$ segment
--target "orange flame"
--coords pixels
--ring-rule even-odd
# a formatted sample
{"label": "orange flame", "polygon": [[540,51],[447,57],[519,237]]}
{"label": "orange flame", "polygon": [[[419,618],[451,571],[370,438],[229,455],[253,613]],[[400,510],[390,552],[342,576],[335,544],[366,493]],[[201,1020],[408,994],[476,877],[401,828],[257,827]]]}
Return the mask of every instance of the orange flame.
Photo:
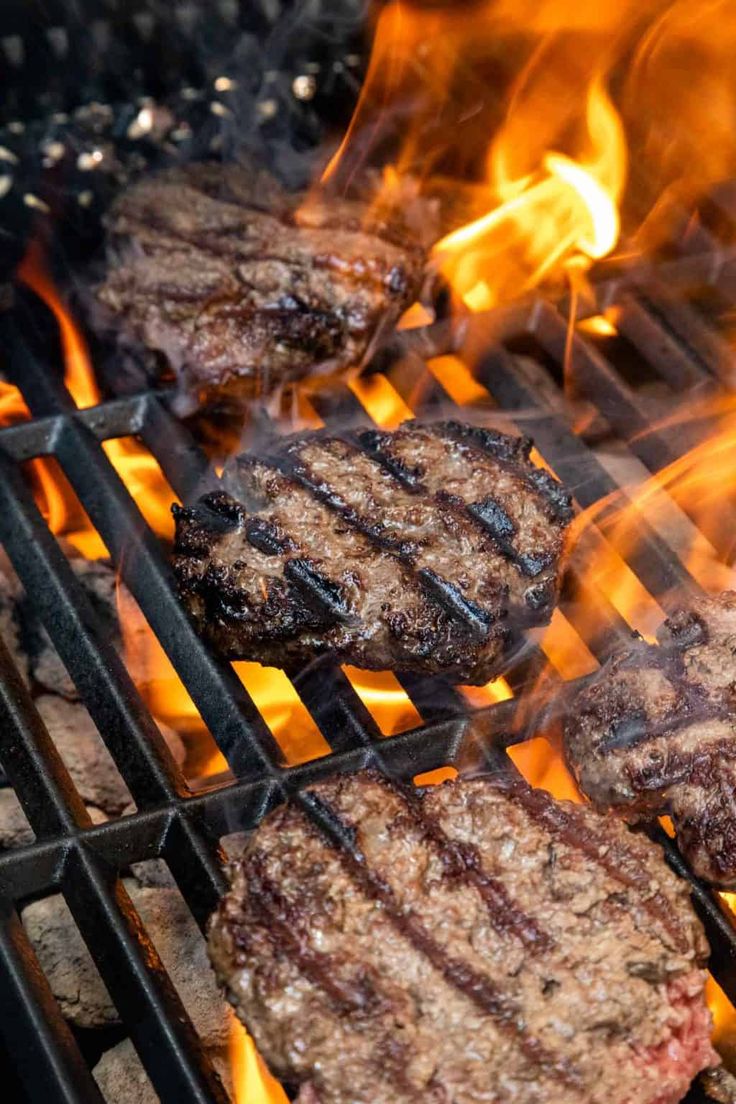
{"label": "orange flame", "polygon": [[403,422],[413,417],[413,413],[387,378],[379,373],[364,377],[356,377],[348,381],[348,385],[359,400],[364,408],[377,424],[386,429],[393,429]]}
{"label": "orange flame", "polygon": [[282,1087],[269,1073],[257,1052],[252,1039],[237,1019],[233,1016],[229,1042],[229,1053],[233,1092],[233,1104],[288,1104],[288,1098]]}
{"label": "orange flame", "polygon": [[[65,368],[64,382],[78,408],[83,409],[96,405],[101,398],[85,340],[59,295],[45,267],[39,247],[33,244],[18,269],[18,278],[28,285],[52,311],[59,325]],[[170,509],[175,497],[153,456],[134,439],[106,441],[103,446],[108,457],[139,506],[147,522],[160,537],[170,538],[174,532]],[[65,535],[85,555],[91,558],[107,555],[106,550],[68,487],[50,473],[46,464],[37,461],[37,472],[41,486],[43,508],[53,532]],[[80,512],[85,519],[80,528],[71,527],[72,518],[79,522]]]}
{"label": "orange flame", "polygon": [[498,301],[535,286],[570,259],[584,260],[587,264],[608,254],[617,243],[620,228],[618,206],[625,178],[626,153],[621,122],[604,88],[597,80],[590,87],[587,111],[587,140],[592,152],[575,160],[562,153],[546,150],[536,171],[516,180],[508,177],[507,134],[502,130],[491,153],[489,191],[500,200],[488,213],[444,237],[433,250],[441,271],[468,308],[475,311],[491,309]]}
{"label": "orange flame", "polygon": [[14,424],[29,417],[29,411],[18,388],[0,379],[0,427]]}
{"label": "orange flame", "polygon": [[[435,261],[467,310],[484,310],[541,282],[563,279],[571,264],[586,268],[616,248],[625,210],[626,255],[657,247],[678,223],[685,223],[714,184],[736,177],[736,75],[732,63],[736,31],[729,0],[714,0],[694,6],[686,0],[609,0],[585,6],[569,0],[470,0],[465,4],[395,1],[375,6],[375,32],[368,72],[349,128],[321,177],[319,194],[363,192],[369,217],[398,213],[425,232],[436,217],[442,229],[434,248]],[[637,170],[627,179],[629,162]]]}
{"label": "orange flame", "polygon": [[[679,203],[690,207],[718,179],[736,176],[736,79],[732,65],[736,28],[727,0],[693,6],[688,0],[608,0],[585,6],[574,0],[475,0],[468,4],[412,4],[394,0],[381,7],[367,78],[349,130],[321,178],[322,193],[353,191],[364,168],[379,169],[369,214],[390,214],[401,207],[415,227],[430,206],[441,222],[433,252],[435,264],[467,311],[485,310],[544,282],[570,281],[577,292],[590,265],[614,251],[621,235],[627,254],[657,245]],[[650,636],[664,613],[625,562],[640,538],[641,519],[668,533],[693,576],[712,589],[732,580],[731,556],[707,538],[720,532],[723,497],[736,493],[736,411],[731,400],[701,411],[715,429],[705,442],[665,471],[634,486],[627,498],[614,499],[582,513],[575,524],[575,586],[584,592],[576,618],[557,611],[539,643],[550,664],[536,689],[542,701],[557,683],[594,670],[597,661],[588,645],[606,603],[630,626]],[[328,747],[284,672],[239,663],[235,669],[259,706],[289,763],[325,754]],[[125,619],[130,663],[157,717],[199,740],[209,738],[196,709],[145,624],[138,634],[132,619]],[[169,506],[173,496],[153,458],[135,442],[108,442],[105,449],[157,534],[170,538]],[[20,273],[57,314],[65,353],[67,386],[80,408],[100,399],[85,344],[37,257],[30,254]],[[72,492],[52,463],[35,464],[38,491],[53,531],[67,533],[87,555],[105,553]],[[558,733],[536,729],[534,738],[512,749],[511,756],[527,779],[561,797],[580,798],[561,758]],[[345,671],[386,736],[418,721],[413,705],[392,675]],[[237,1103],[283,1102],[283,1093],[258,1065],[251,1044],[236,1029],[232,1049]],[[413,414],[411,408],[385,376],[349,380],[351,391],[380,426],[394,427]],[[487,402],[489,397],[460,357],[432,361],[428,368],[456,403]],[[498,680],[484,688],[461,688],[471,705],[485,705],[511,696],[507,682]],[[577,323],[577,330],[596,338],[615,337],[617,318],[608,312]],[[20,395],[0,392],[0,420],[25,416]],[[404,327],[426,322],[432,315],[418,306],[404,317]],[[627,179],[627,166],[645,164],[652,180]],[[717,1024],[725,1022],[719,991],[710,990]],[[416,777],[426,783],[453,775],[452,767]],[[226,767],[215,750],[204,774]]]}

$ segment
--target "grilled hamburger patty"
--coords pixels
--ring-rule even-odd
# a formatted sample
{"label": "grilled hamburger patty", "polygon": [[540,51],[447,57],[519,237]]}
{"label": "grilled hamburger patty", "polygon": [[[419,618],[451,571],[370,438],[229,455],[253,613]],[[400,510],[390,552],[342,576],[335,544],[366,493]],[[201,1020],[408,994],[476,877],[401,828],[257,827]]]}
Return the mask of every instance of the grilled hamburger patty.
{"label": "grilled hamburger patty", "polygon": [[680,846],[697,875],[723,887],[736,888],[736,712],[736,593],[727,592],[717,597],[695,600],[663,624],[659,648],[640,641],[608,663],[594,682],[579,694],[568,713],[565,735],[567,757],[582,789],[600,809],[615,809],[631,821],[671,813]]}
{"label": "grilled hamburger patty", "polygon": [[303,1085],[300,1101],[322,1104],[501,1104],[675,1104],[699,1069],[717,1062],[709,1041],[710,1017],[703,999],[705,939],[683,883],[667,868],[656,845],[587,807],[555,802],[547,793],[505,776],[458,781],[421,791],[366,772],[315,784],[298,803],[280,807],[260,825],[231,869],[231,887],[211,922],[209,944],[215,970],[270,1068],[280,1079]]}
{"label": "grilled hamburger patty", "polygon": [[391,325],[418,294],[423,275],[424,251],[404,233],[380,224],[364,227],[365,211],[354,203],[334,199],[328,206],[300,205],[304,196],[287,196],[267,174],[232,165],[194,164],[142,179],[117,198],[109,217],[110,264],[97,296],[118,328],[150,349],[164,353],[187,389],[205,395],[220,391],[246,396],[267,393],[284,381],[298,378],[321,366],[341,368],[360,364],[380,329]]}
{"label": "grilled hamburger patty", "polygon": [[176,509],[175,569],[181,594],[200,632],[225,656],[284,666],[300,665],[325,652],[364,668],[444,673],[460,681],[484,683],[499,667],[520,626],[546,622],[555,602],[565,527],[571,515],[569,498],[557,481],[529,461],[530,441],[452,422],[424,425],[409,421],[393,432],[367,430],[339,436],[320,431],[283,439],[268,456],[241,455],[223,472],[223,490],[203,497],[193,509]]}

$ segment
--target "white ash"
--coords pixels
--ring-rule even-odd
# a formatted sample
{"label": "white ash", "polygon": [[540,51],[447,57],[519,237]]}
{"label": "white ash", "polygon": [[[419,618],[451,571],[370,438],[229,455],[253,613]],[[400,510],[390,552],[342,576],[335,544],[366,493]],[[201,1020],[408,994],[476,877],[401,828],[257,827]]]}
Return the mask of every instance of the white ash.
{"label": "white ash", "polygon": [[[158,886],[142,886],[134,879],[124,879],[124,885],[203,1044],[209,1047],[226,1047],[229,1038],[230,1010],[221,994],[209,963],[205,941],[188,908],[177,890]],[[66,1019],[77,1027],[100,1027],[119,1022],[118,1014],[62,896],[57,894],[33,903],[22,910],[21,920],[37,953],[43,971]]]}
{"label": "white ash", "polygon": [[161,859],[153,859],[131,864],[130,871],[141,887],[154,887],[176,889],[176,882],[165,860]]}
{"label": "white ash", "polygon": [[229,1011],[211,968],[205,940],[178,890],[153,887],[139,887],[134,884],[128,886],[135,906],[187,1011],[203,1043],[210,1047],[226,1046],[229,1038]]}
{"label": "white ash", "polygon": [[47,695],[37,698],[35,704],[72,779],[83,800],[102,809],[111,816],[118,816],[131,803],[131,796],[112,758],[86,709],[81,706],[54,695]]}
{"label": "white ash", "polygon": [[20,802],[11,788],[1,788],[0,793],[0,850],[7,850],[31,843],[35,840],[35,835],[24,813]]}
{"label": "white ash", "polygon": [[76,1026],[84,1028],[101,1027],[118,1022],[118,1016],[63,897],[58,894],[32,903],[22,910],[21,920],[64,1017]]}
{"label": "white ash", "polygon": [[[54,695],[44,695],[36,699],[35,704],[74,783],[84,801],[99,807],[112,817],[133,811],[134,807],[130,793],[94,723],[84,707]],[[176,762],[182,765],[185,755],[185,748],[178,734],[165,726],[160,726],[160,730]]]}
{"label": "white ash", "polygon": [[[102,1093],[108,1104],[159,1104],[160,1098],[154,1089],[130,1039],[126,1039],[105,1053],[93,1070],[93,1074]],[[225,1049],[208,1049],[208,1055],[228,1094],[233,1100],[233,1092],[229,1061]]]}
{"label": "white ash", "polygon": [[[60,695],[72,701],[78,700],[79,695],[68,672],[29,600],[24,595],[20,602],[16,599],[16,620],[19,627],[20,643],[27,655],[26,669],[40,689]],[[104,638],[122,651],[122,642],[117,615],[115,569],[109,560],[89,560],[70,554],[69,563],[90,602],[102,629]]]}
{"label": "white ash", "polygon": [[[85,707],[53,695],[44,695],[36,699],[35,704],[66,767],[76,788],[85,803],[94,823],[100,823],[111,817],[128,814],[135,811],[135,806],[127,787]],[[35,837],[12,787],[0,788],[0,851],[32,843]],[[178,734],[161,725],[161,731],[176,762],[183,764],[185,748]],[[154,884],[167,884],[161,878]]]}
{"label": "white ash", "polygon": [[[70,700],[78,700],[78,692],[7,557],[0,552],[0,634],[25,681],[34,683],[42,690],[58,694]],[[72,570],[81,584],[100,622],[105,638],[118,648],[122,648],[117,612],[115,570],[109,560],[87,560],[81,557],[69,546],[64,545]]]}
{"label": "white ash", "polygon": [[21,645],[21,630],[18,614],[18,607],[23,597],[24,591],[6,556],[0,551],[0,635],[24,681],[28,682],[29,672],[28,658]]}
{"label": "white ash", "polygon": [[[0,852],[32,843],[35,839],[35,835],[26,817],[20,802],[13,789],[9,787],[0,788]],[[94,824],[104,823],[108,818],[102,810],[88,803],[86,807],[91,819]]]}

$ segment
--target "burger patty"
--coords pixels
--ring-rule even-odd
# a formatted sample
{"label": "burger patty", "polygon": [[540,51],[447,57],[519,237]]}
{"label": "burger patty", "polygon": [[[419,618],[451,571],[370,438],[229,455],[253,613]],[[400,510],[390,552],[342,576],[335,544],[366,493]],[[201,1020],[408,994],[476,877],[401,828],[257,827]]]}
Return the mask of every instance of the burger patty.
{"label": "burger patty", "polygon": [[706,942],[683,883],[668,869],[658,848],[616,819],[601,818],[592,808],[553,800],[547,793],[505,776],[461,780],[421,791],[368,772],[321,782],[265,818],[230,869],[231,887],[210,923],[209,946],[217,974],[275,1076],[300,1086],[302,1104],[676,1104],[698,1071],[718,1062],[709,1042],[710,1018],[704,999]]}
{"label": "burger patty", "polygon": [[219,391],[246,397],[268,393],[282,383],[323,367],[338,369],[361,364],[379,331],[391,325],[415,299],[423,278],[424,251],[402,231],[366,221],[365,208],[338,198],[321,207],[301,196],[287,196],[268,174],[232,165],[193,164],[139,180],[115,201],[109,217],[109,266],[97,295],[107,317],[126,337],[164,354],[187,390],[206,398]]}
{"label": "burger patty", "polygon": [[694,872],[721,887],[736,888],[736,712],[736,593],[728,592],[717,597],[695,600],[663,624],[657,647],[641,641],[614,657],[577,697],[568,712],[565,730],[566,754],[582,790],[602,809],[614,809],[633,821],[669,812],[675,825],[678,841]]}
{"label": "burger patty", "polygon": [[557,595],[560,556],[571,511],[569,497],[556,480],[529,461],[530,441],[454,422],[428,424],[407,422],[394,432],[356,431],[351,434],[308,433],[281,440],[268,455],[242,455],[224,470],[221,490],[203,498],[191,509],[176,508],[175,568],[181,595],[201,633],[225,656],[292,668],[325,653],[367,669],[392,669],[445,674],[460,682],[483,683],[498,670],[522,626],[547,622]]}

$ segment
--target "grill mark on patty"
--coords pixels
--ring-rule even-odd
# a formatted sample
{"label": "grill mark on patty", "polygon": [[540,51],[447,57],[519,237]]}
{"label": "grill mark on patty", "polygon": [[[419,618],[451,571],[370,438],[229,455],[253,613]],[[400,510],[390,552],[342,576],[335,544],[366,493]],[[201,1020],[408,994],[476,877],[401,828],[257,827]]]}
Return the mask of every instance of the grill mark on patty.
{"label": "grill mark on patty", "polygon": [[[251,252],[246,250],[249,215],[257,223],[269,218],[278,237],[291,225],[299,232],[297,225],[280,212],[278,216],[251,206],[218,201],[208,198],[220,206],[238,207],[232,224],[219,229],[204,228],[191,233],[163,217],[159,209],[152,204],[145,209],[145,220],[140,216],[119,219],[115,237],[135,236],[144,250],[149,245],[151,254],[163,247],[171,250],[181,248],[200,256],[207,253],[217,261],[232,260],[242,266],[270,263],[280,265],[297,273],[296,278],[306,277],[312,268],[324,268],[339,272],[344,283],[362,286],[369,280],[377,287],[383,287],[392,274],[386,271],[381,260],[374,260],[372,264],[345,262],[339,257],[326,252],[316,253],[305,249],[303,258],[298,257],[291,248],[282,253],[262,251],[260,239],[255,242]],[[315,235],[327,232],[329,227],[306,228]],[[250,285],[236,269],[233,274],[242,285]],[[383,233],[383,240],[391,240]]]}
{"label": "grill mark on patty", "polygon": [[726,719],[728,715],[726,710],[715,703],[700,700],[696,711],[690,712],[687,706],[669,713],[655,721],[642,710],[637,710],[617,720],[603,736],[597,745],[597,750],[606,755],[613,752],[632,750],[654,742],[661,737],[676,733],[700,723],[716,720]]}
{"label": "grill mark on patty", "polygon": [[[327,575],[328,565],[309,563],[308,548],[287,530],[288,518],[282,518],[279,508],[286,488],[308,495],[317,506],[327,509],[325,503],[299,480],[284,472],[281,467],[258,457],[247,456],[237,459],[238,470],[258,482],[260,470],[279,482],[272,488],[253,492],[257,499],[263,494],[267,496],[267,503],[258,507],[272,512],[269,518],[293,551],[301,550],[303,559],[311,566],[309,572],[303,571],[292,581],[299,586],[293,593],[294,600],[314,613],[333,629],[340,624],[363,624],[362,617],[355,617],[348,601],[343,599],[341,582]],[[422,585],[422,581],[411,568],[396,557],[388,556],[381,561],[390,565],[396,573],[395,585],[402,588],[420,612],[422,607],[430,611],[449,612],[450,601],[438,602],[440,586]],[[487,628],[484,623],[482,637],[477,626],[468,628],[469,616],[460,618],[448,617],[447,628],[435,628],[435,643],[440,643],[454,624],[458,648],[466,640],[473,639],[482,644],[496,645],[506,632],[502,626]],[[374,556],[381,554],[368,537],[357,528],[349,527],[349,536]],[[391,618],[387,616],[384,623],[399,644],[407,637],[405,632],[393,633]],[[284,577],[288,580],[292,574],[287,569],[292,561],[288,559],[283,566]],[[307,601],[307,589],[314,582],[313,601]],[[407,606],[395,607],[398,613],[407,612]],[[348,551],[345,562],[351,562],[352,553]],[[334,541],[337,535],[334,531],[329,538]]]}
{"label": "grill mark on patty", "polygon": [[[495,525],[490,508],[482,509],[483,504],[472,504],[457,495],[450,494],[442,490],[434,491],[418,475],[390,452],[391,441],[388,435],[370,431],[355,436],[355,441],[363,453],[378,463],[382,469],[393,477],[410,493],[423,495],[425,499],[433,502],[438,511],[445,511],[453,515],[458,523],[472,528],[481,536],[490,537],[499,559],[510,564],[522,574],[534,577],[550,566],[554,556],[551,551],[539,556],[531,556],[518,550],[511,539],[516,533],[516,528],[499,504],[497,508],[497,519]],[[513,469],[514,476],[520,483],[525,482],[517,470]],[[508,475],[513,471],[511,465],[504,465]],[[349,437],[340,437],[347,444],[353,444]],[[504,526],[502,517],[509,523],[510,528]],[[494,461],[501,466],[501,462],[494,456]],[[492,502],[490,495],[485,504]]]}
{"label": "grill mark on patty", "polygon": [[588,857],[619,883],[642,894],[642,905],[649,914],[672,938],[678,951],[686,950],[687,940],[681,925],[674,922],[671,909],[665,897],[659,890],[649,894],[650,883],[641,872],[638,856],[621,844],[610,842],[601,850],[600,842],[585,822],[584,817],[574,805],[566,806],[555,802],[546,791],[530,787],[521,780],[509,778],[505,792],[538,824],[548,833]]}
{"label": "grill mark on patty", "polygon": [[517,467],[517,456],[529,461],[532,445],[531,439],[527,437],[519,438],[519,453],[512,453],[504,443],[504,434],[472,425],[450,420],[435,427],[438,434],[443,433],[452,440],[476,451],[493,456],[502,468],[520,480],[544,502],[548,509],[550,518],[562,525],[567,525],[573,516],[572,498],[561,483],[543,468],[533,466]]}
{"label": "grill mark on patty", "polygon": [[445,876],[448,881],[458,880],[476,889],[487,908],[490,921],[498,934],[515,936],[531,954],[549,953],[555,946],[555,940],[539,926],[536,919],[525,913],[513,899],[501,881],[490,874],[484,867],[479,849],[473,844],[453,839],[445,832],[438,819],[429,812],[418,792],[412,787],[404,786],[380,774],[375,777],[375,782],[397,797],[404,804],[405,814],[424,840],[432,847],[442,863]]}
{"label": "grill mark on patty", "polygon": [[528,1034],[522,1020],[522,1008],[501,992],[491,978],[451,955],[441,944],[437,943],[413,910],[401,904],[390,886],[370,864],[358,845],[355,827],[342,819],[336,810],[320,795],[308,792],[298,795],[304,812],[307,831],[318,833],[334,847],[347,873],[368,899],[379,902],[388,918],[402,937],[407,940],[418,954],[425,957],[447,982],[493,1021],[503,1033],[514,1040],[520,1052],[532,1067],[574,1090],[580,1083],[580,1072],[565,1058],[550,1051],[535,1037]]}
{"label": "grill mark on patty", "polygon": [[648,667],[662,672],[675,698],[674,706],[655,719],[648,714],[643,703],[620,716],[603,733],[597,744],[597,750],[605,755],[613,751],[632,750],[652,742],[662,736],[677,732],[693,724],[728,718],[728,709],[724,704],[710,698],[703,684],[689,679],[685,662],[685,654],[678,645],[669,646],[665,645],[657,646],[645,645],[620,658],[616,673],[631,669],[639,672]]}
{"label": "grill mark on patty", "polygon": [[[526,438],[509,438],[495,432],[449,422],[406,429],[403,425],[391,433],[372,429],[358,433],[361,446],[385,461],[387,467],[410,486],[434,498],[441,511],[453,511],[478,532],[490,537],[502,563],[510,566],[511,593],[516,596],[515,576],[535,580],[552,566],[560,551],[561,537],[554,530],[563,530],[572,516],[570,496],[550,474],[533,466],[529,461],[530,441]],[[554,582],[543,577],[538,584],[528,586],[514,603],[524,618],[534,618],[534,611],[551,604],[554,598]],[[515,510],[515,504],[525,500],[532,502],[543,518],[541,547],[524,550],[530,524]],[[446,470],[445,453],[450,453],[450,464],[469,467],[468,486],[475,485],[473,495],[447,491],[441,474]],[[433,464],[413,464],[417,443],[434,446],[438,453]],[[468,445],[466,431],[487,440],[485,448]],[[523,542],[520,551],[516,540]]]}
{"label": "grill mark on patty", "polygon": [[[332,503],[328,500],[328,491],[321,492],[317,486],[287,465],[283,466],[271,457],[253,458],[242,458],[246,467],[256,469],[259,465],[274,472],[288,484],[295,486],[308,493],[319,503],[346,522],[353,536],[366,547],[379,552],[389,553],[389,561],[413,577],[417,593],[425,599],[438,596],[438,587],[422,585],[422,573],[413,570],[410,560],[400,555],[392,554],[392,549],[383,541],[373,540],[366,528],[357,522],[357,518],[346,504],[344,509],[331,509]],[[292,548],[299,548],[299,541],[286,534]],[[483,640],[488,636],[488,624],[484,617],[483,622]],[[277,513],[279,504],[277,499],[270,500]],[[470,619],[474,616],[470,610],[466,613],[466,619]],[[467,601],[460,596],[458,601]],[[476,627],[476,618],[471,623]],[[336,498],[338,492],[333,492]],[[428,596],[428,590],[433,592]],[[239,461],[239,468],[243,466]]]}
{"label": "grill mark on patty", "polygon": [[[348,964],[341,956],[322,953],[309,946],[309,933],[304,927],[300,911],[289,898],[283,895],[266,872],[266,856],[254,850],[247,857],[245,865],[253,891],[250,901],[251,907],[261,922],[260,929],[275,951],[287,950],[298,971],[327,997],[337,1011],[349,1017],[355,1015],[373,1016],[383,1008],[390,1008],[391,1002],[372,978],[354,974],[345,980],[341,975],[341,967]],[[399,1088],[404,1097],[421,1104],[422,1095],[406,1076],[407,1047],[386,1035],[374,1050],[376,1075]]]}
{"label": "grill mark on patty", "polygon": [[[484,503],[468,503],[460,495],[432,489],[418,474],[388,451],[393,435],[371,430],[344,434],[325,433],[286,444],[281,454],[290,458],[288,471],[317,493],[323,494],[325,503],[352,524],[356,524],[377,546],[415,568],[417,576],[448,611],[475,628],[480,640],[497,601],[491,596],[481,598],[477,592],[488,587],[492,579],[506,580],[502,586],[513,591],[514,576],[520,575],[533,579],[552,566],[559,550],[554,546],[534,552],[520,552],[504,533],[489,524],[487,513],[480,510]],[[358,511],[344,495],[336,493],[331,484],[313,471],[314,462],[304,454],[306,449],[316,450],[338,466],[348,471],[358,468],[353,459],[368,460],[378,473],[393,480],[388,511],[379,501],[376,522]],[[427,552],[460,557],[460,562],[443,572],[420,566],[423,542],[386,535],[387,516],[397,506],[403,506],[409,516],[413,507],[430,508],[430,537],[426,544]],[[548,605],[553,598],[554,582],[549,580],[527,590],[522,604],[513,592],[510,604],[519,627],[531,618],[540,605]],[[477,593],[468,597],[454,581],[464,570],[467,553],[458,542],[461,534],[473,547],[473,553],[489,563],[482,577],[470,577]],[[520,465],[527,456],[523,444],[516,450],[521,457],[516,466],[492,459],[508,478],[542,505],[540,491],[525,479]],[[447,443],[434,426],[420,427],[420,441],[425,434],[441,446]],[[491,484],[496,474],[486,455],[479,454],[484,475]],[[336,445],[347,451],[347,455],[331,454]],[[508,519],[516,536],[520,534],[515,523]],[[413,430],[402,431],[411,440]],[[401,519],[393,523],[400,531]],[[359,482],[367,474],[357,473]],[[405,524],[413,524],[410,516]]]}
{"label": "grill mark on patty", "polygon": [[[204,508],[176,508],[178,557],[173,561],[181,593],[188,598],[191,611],[206,626],[232,625],[249,643],[229,652],[234,658],[246,651],[276,665],[285,665],[279,647],[327,648],[355,656],[359,665],[370,665],[370,651],[363,657],[360,647],[373,648],[387,655],[381,666],[415,665],[421,656],[447,656],[448,667],[463,662],[471,639],[465,625],[447,616],[442,604],[430,598],[407,569],[392,557],[381,556],[363,535],[342,525],[306,488],[254,457],[244,457],[223,481],[237,496],[219,491],[214,514],[211,502]],[[335,557],[326,561],[308,559],[312,530],[297,538],[293,525],[300,518],[303,506],[319,515],[319,523]],[[475,664],[493,665],[507,645],[509,631],[500,623],[469,657]],[[296,586],[285,576],[286,555],[273,559],[272,546],[262,547],[268,537],[277,537],[292,557],[305,560],[311,571],[301,573]],[[362,579],[361,573],[382,578],[390,601],[382,604],[379,593]],[[267,526],[252,533],[236,519],[239,511]],[[240,541],[251,545],[263,562],[253,562],[237,547]],[[459,681],[474,675],[469,663],[458,670]],[[313,594],[306,591],[319,575]],[[237,576],[241,568],[247,572],[242,580]],[[264,572],[261,587],[255,577]],[[322,637],[309,642],[316,632]]]}
{"label": "grill mark on patty", "polygon": [[249,900],[250,906],[262,922],[262,932],[275,948],[284,947],[288,950],[298,969],[312,983],[326,994],[337,1009],[345,1013],[363,1012],[376,1007],[378,994],[357,977],[344,980],[339,969],[337,956],[325,954],[310,947],[299,910],[281,892],[266,872],[266,856],[255,851],[246,856],[245,865],[253,893]]}
{"label": "grill mark on patty", "polygon": [[[732,872],[736,863],[736,819],[733,814],[733,778],[725,778],[721,771],[714,777],[709,789],[710,797],[717,799],[713,809],[707,799],[682,812],[673,812],[675,827],[686,854],[701,850],[705,852],[710,869],[720,878],[732,878]],[[712,845],[715,838],[718,846]]]}
{"label": "grill mark on patty", "polygon": [[[718,786],[720,779],[720,763],[736,761],[736,746],[732,739],[724,738],[711,741],[693,751],[683,753],[675,747],[665,750],[662,764],[636,764],[626,761],[625,766],[627,774],[636,788],[643,791],[665,789],[685,783],[689,786],[700,788],[708,793]],[[692,724],[699,723],[696,718]]]}
{"label": "grill mark on patty", "polygon": [[446,579],[428,567],[416,568],[416,548],[411,542],[383,536],[379,527],[353,509],[337,489],[324,481],[316,482],[299,456],[291,454],[286,456],[266,456],[255,461],[280,474],[300,486],[342,520],[352,530],[362,535],[373,547],[398,563],[414,577],[417,585],[428,599],[442,606],[446,613],[462,626],[473,639],[482,642],[488,639],[494,621],[498,615],[498,608],[492,611],[481,607],[477,602],[465,597],[453,581]]}
{"label": "grill mark on patty", "polygon": [[[566,753],[585,792],[595,803],[637,820],[666,812],[672,817],[681,851],[697,875],[727,890],[736,885],[736,809],[733,796],[736,769],[734,653],[736,595],[727,592],[717,596],[691,599],[691,604],[676,611],[658,631],[659,645],[638,643],[615,655],[602,674],[579,694],[565,724]],[[637,724],[632,722],[633,706],[638,708]]]}
{"label": "grill mark on patty", "polygon": [[[174,564],[181,594],[203,633],[231,658],[258,658],[284,666],[271,644],[286,640],[292,662],[329,650],[363,667],[445,671],[459,682],[483,682],[499,669],[502,656],[508,654],[523,626],[545,620],[557,590],[556,563],[562,551],[561,533],[544,515],[537,490],[527,495],[517,473],[502,476],[485,456],[477,463],[422,424],[401,431],[405,459],[413,441],[425,475],[413,490],[352,439],[328,433],[311,433],[269,442],[263,454],[238,457],[228,464],[221,483],[242,506],[239,518],[230,498],[223,518],[213,517],[211,505],[178,514]],[[498,551],[496,539],[467,511],[470,497],[482,499],[495,480],[515,524],[514,543],[535,564],[528,579]],[[512,439],[499,440],[498,453],[523,459],[525,446]],[[451,494],[437,490],[445,455],[452,466]],[[304,566],[286,568],[292,560],[304,560]],[[462,489],[467,477],[470,494]]]}

